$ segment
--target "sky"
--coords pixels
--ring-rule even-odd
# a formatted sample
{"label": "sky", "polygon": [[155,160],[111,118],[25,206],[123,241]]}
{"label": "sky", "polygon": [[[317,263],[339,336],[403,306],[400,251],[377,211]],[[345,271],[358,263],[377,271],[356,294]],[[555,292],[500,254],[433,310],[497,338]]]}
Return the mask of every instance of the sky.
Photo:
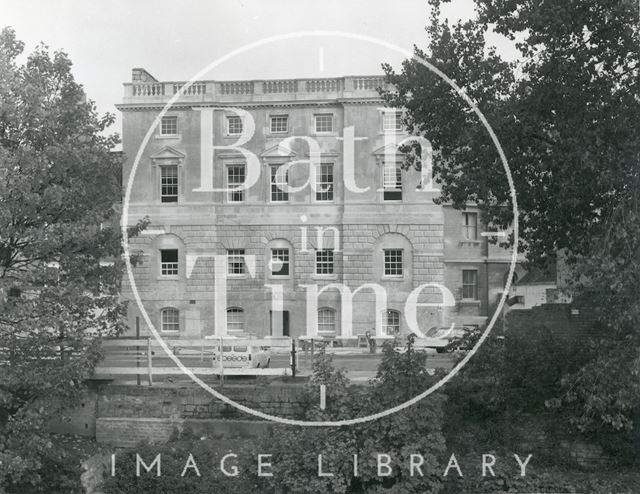
{"label": "sky", "polygon": [[[82,83],[89,98],[95,100],[99,113],[112,112],[118,117],[110,131],[120,133],[121,119],[114,105],[123,99],[122,83],[131,81],[131,68],[142,67],[161,81],[186,81],[217,59],[243,46],[273,36],[303,31],[337,31],[372,37],[410,51],[414,44],[426,47],[425,27],[430,13],[425,0],[102,0],[0,0],[0,26],[12,26],[28,53],[41,41],[52,49],[69,53],[76,81]],[[339,37],[309,36],[270,43],[250,50],[225,62],[202,78],[208,80],[268,79],[381,74],[381,62],[388,62],[397,68],[404,57],[401,52],[363,41]],[[443,14],[451,20],[473,16],[473,0],[454,0],[443,8]],[[489,39],[509,58],[513,49],[506,40],[496,35]]]}

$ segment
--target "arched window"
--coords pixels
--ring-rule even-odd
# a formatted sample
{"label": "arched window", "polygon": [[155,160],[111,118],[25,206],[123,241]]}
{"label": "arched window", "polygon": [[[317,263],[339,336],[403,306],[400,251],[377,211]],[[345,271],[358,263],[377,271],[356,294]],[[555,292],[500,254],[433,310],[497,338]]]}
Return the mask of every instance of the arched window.
{"label": "arched window", "polygon": [[236,307],[229,307],[226,312],[227,322],[227,333],[244,333],[244,312],[242,308]]}
{"label": "arched window", "polygon": [[384,318],[383,321],[384,325],[383,329],[385,334],[390,335],[395,335],[399,333],[400,329],[400,312],[392,309],[387,309],[384,314]]}
{"label": "arched window", "polygon": [[318,310],[318,333],[321,334],[335,334],[336,330],[336,311],[331,308],[323,307]]}
{"label": "arched window", "polygon": [[164,331],[171,332],[171,331],[175,332],[179,331],[180,327],[179,322],[179,313],[178,309],[172,308],[164,308],[161,312],[161,330]]}

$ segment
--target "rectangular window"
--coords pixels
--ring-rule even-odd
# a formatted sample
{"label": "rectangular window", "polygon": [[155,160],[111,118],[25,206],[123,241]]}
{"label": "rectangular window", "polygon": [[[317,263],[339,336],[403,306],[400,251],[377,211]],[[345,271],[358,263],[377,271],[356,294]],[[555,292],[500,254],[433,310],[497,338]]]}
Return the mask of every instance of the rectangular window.
{"label": "rectangular window", "polygon": [[463,278],[462,293],[462,299],[468,299],[477,300],[478,285],[477,274],[477,270],[463,270],[462,273]]}
{"label": "rectangular window", "polygon": [[[236,165],[229,165],[227,168],[227,177],[228,189],[234,189],[243,184],[245,180],[245,164],[238,164]],[[244,202],[244,189],[235,190],[228,190],[228,202]]]}
{"label": "rectangular window", "polygon": [[270,129],[271,133],[288,133],[288,115],[278,115],[270,117]]}
{"label": "rectangular window", "polygon": [[227,134],[232,135],[238,135],[242,133],[243,129],[243,125],[241,117],[237,116],[227,116]]}
{"label": "rectangular window", "polygon": [[334,187],[333,164],[329,163],[321,163],[319,167],[316,168],[316,201],[332,201],[334,198]]}
{"label": "rectangular window", "polygon": [[241,275],[245,274],[245,265],[244,261],[245,251],[244,249],[227,249],[228,271],[228,275]]}
{"label": "rectangular window", "polygon": [[160,166],[161,174],[161,202],[166,203],[173,203],[178,201],[178,169],[177,165],[166,165],[164,166]]}
{"label": "rectangular window", "polygon": [[160,134],[163,135],[177,135],[177,116],[167,116],[163,117],[162,116]]}
{"label": "rectangular window", "polygon": [[403,130],[402,119],[402,113],[399,111],[386,111],[382,113],[382,128],[383,132],[398,132]]}
{"label": "rectangular window", "polygon": [[316,251],[316,274],[321,275],[329,275],[334,273],[334,251],[330,249],[325,249]]}
{"label": "rectangular window", "polygon": [[333,132],[333,114],[319,114],[314,116],[315,118],[315,133],[322,133]]}
{"label": "rectangular window", "polygon": [[271,174],[271,178],[270,182],[271,186],[271,202],[284,202],[288,201],[288,193],[287,189],[288,183],[288,170],[283,174],[278,174],[277,172],[281,165],[271,166],[270,172]]}
{"label": "rectangular window", "polygon": [[403,276],[403,249],[384,249],[384,276]]}
{"label": "rectangular window", "polygon": [[396,163],[389,163],[385,162],[383,169],[383,199],[386,201],[395,201],[402,200],[402,170],[400,165]]}
{"label": "rectangular window", "polygon": [[467,240],[477,240],[478,236],[477,227],[477,221],[478,217],[477,213],[468,213],[464,212],[463,215],[463,238]]}
{"label": "rectangular window", "polygon": [[285,249],[271,249],[271,259],[270,264],[271,274],[274,276],[289,276],[289,249],[283,248]]}
{"label": "rectangular window", "polygon": [[161,250],[161,276],[178,276],[178,249],[170,249],[168,250]]}

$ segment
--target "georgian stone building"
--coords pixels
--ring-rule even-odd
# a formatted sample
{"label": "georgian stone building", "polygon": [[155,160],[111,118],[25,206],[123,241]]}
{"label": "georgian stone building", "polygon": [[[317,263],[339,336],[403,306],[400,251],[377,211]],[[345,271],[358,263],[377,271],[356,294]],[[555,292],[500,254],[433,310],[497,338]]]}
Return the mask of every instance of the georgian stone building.
{"label": "georgian stone building", "polygon": [[[423,333],[433,326],[456,324],[481,324],[501,293],[510,254],[488,244],[472,208],[464,213],[432,203],[437,193],[425,187],[424,178],[417,170],[402,171],[396,145],[405,138],[398,112],[385,108],[376,90],[383,82],[381,77],[343,77],[326,79],[197,82],[184,91],[154,127],[138,162],[129,203],[129,223],[148,216],[152,223],[144,234],[131,240],[130,249],[141,252],[143,261],[134,269],[137,288],[155,328],[168,334],[194,337],[216,334],[355,336],[369,331],[380,336],[409,332],[407,300],[417,302],[416,321]],[[184,83],[159,82],[143,69],[134,69],[132,82],[124,84],[125,96],[118,108],[123,112],[123,147],[127,160],[123,174],[126,188],[132,166],[143,140],[166,103],[180,91]],[[455,297],[455,306],[439,307],[444,295],[434,284],[444,284]],[[251,120],[256,128],[247,143],[237,144]],[[129,314],[132,331],[140,314],[135,302],[130,304]],[[228,190],[246,181],[254,182],[247,190]],[[314,154],[317,165],[313,170],[303,163]],[[123,294],[131,299],[131,288],[125,279]],[[344,319],[350,316],[353,324],[350,332]],[[312,138],[319,148],[314,148],[304,137]],[[376,299],[382,288],[387,299]],[[223,290],[227,300],[215,297]],[[306,183],[315,179],[315,189]]]}

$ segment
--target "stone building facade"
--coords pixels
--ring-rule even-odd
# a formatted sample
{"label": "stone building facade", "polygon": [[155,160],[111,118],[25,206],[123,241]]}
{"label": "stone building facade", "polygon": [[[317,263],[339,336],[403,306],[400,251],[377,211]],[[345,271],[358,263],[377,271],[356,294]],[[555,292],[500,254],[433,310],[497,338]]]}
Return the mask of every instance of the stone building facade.
{"label": "stone building facade", "polygon": [[[399,170],[402,158],[395,148],[407,136],[401,127],[400,112],[385,107],[376,90],[383,82],[381,77],[247,81],[207,81],[194,83],[179,94],[185,83],[159,82],[143,69],[134,69],[132,83],[126,83],[124,101],[117,107],[123,112],[124,185],[126,189],[136,155],[141,154],[131,187],[128,209],[129,224],[147,215],[152,222],[144,233],[130,241],[130,249],[141,254],[142,263],[134,268],[136,286],[151,321],[160,332],[176,336],[230,335],[355,337],[368,331],[382,337],[396,333],[406,334],[415,323],[424,332],[434,326],[483,323],[501,291],[508,268],[509,253],[488,244],[473,207],[463,213],[434,203],[437,192],[425,185],[425,175],[415,170]],[[135,302],[129,306],[130,328],[143,319]],[[443,290],[436,285],[445,285],[456,301],[445,308]],[[132,300],[131,286],[125,279],[123,295]],[[247,142],[239,143],[254,123],[255,128]],[[158,119],[165,105],[175,96],[174,104]],[[246,180],[254,183],[244,191],[236,187]],[[414,321],[407,300],[416,308]],[[279,184],[285,183],[292,189],[286,193]],[[313,157],[317,166],[307,165]]]}

